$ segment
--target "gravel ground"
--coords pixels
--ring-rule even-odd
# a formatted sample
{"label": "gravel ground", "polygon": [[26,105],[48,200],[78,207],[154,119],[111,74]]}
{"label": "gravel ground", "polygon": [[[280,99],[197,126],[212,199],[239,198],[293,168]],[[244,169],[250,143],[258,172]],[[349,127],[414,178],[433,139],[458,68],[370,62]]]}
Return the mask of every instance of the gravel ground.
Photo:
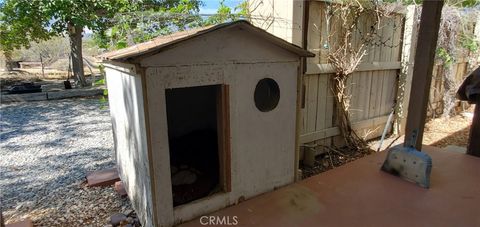
{"label": "gravel ground", "polygon": [[97,99],[71,99],[54,101],[2,104],[0,108],[0,181],[0,198],[7,223],[20,220],[27,217],[33,220],[36,226],[105,226],[108,222],[108,218],[114,213],[121,212],[131,209],[127,199],[118,197],[112,187],[100,188],[89,188],[85,186],[85,177],[87,172],[114,167],[113,142],[108,107]]}

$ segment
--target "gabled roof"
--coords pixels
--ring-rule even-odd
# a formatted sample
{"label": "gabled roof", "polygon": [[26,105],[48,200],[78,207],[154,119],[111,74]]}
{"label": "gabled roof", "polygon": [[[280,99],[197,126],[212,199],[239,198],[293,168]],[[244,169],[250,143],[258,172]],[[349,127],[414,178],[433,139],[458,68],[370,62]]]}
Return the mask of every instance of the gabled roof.
{"label": "gabled roof", "polygon": [[98,57],[105,60],[120,60],[120,61],[141,56],[141,55],[153,53],[158,53],[170,46],[217,30],[234,27],[241,27],[248,31],[253,33],[269,41],[275,45],[286,50],[303,57],[314,57],[314,54],[297,46],[275,36],[269,33],[264,30],[254,26],[246,21],[241,20],[239,21],[225,23],[213,26],[210,26],[183,31],[164,36],[160,36],[152,40],[122,49],[102,54]]}

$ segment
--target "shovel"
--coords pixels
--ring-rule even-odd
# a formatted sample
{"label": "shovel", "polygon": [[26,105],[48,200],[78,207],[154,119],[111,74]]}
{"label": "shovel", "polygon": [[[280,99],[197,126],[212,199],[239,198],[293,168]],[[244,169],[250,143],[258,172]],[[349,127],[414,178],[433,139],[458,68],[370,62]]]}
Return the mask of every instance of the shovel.
{"label": "shovel", "polygon": [[423,152],[416,150],[414,146],[415,146],[417,138],[417,130],[414,130],[410,139],[406,144],[393,147],[388,151],[387,158],[380,169],[391,174],[399,177],[408,181],[415,183],[420,186],[425,188],[429,188],[430,184],[430,175],[432,167],[432,161],[431,157],[427,154]]}

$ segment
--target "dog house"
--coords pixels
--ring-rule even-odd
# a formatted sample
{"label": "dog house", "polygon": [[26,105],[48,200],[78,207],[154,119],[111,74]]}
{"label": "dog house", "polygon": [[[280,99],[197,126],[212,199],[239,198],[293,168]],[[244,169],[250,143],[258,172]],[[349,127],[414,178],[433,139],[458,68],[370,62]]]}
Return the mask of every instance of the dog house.
{"label": "dog house", "polygon": [[144,226],[171,226],[214,211],[293,182],[296,174],[296,115],[298,99],[297,82],[301,75],[301,58],[314,55],[243,21],[238,21],[219,25],[176,33],[103,55],[105,66],[118,169],[130,199]]}

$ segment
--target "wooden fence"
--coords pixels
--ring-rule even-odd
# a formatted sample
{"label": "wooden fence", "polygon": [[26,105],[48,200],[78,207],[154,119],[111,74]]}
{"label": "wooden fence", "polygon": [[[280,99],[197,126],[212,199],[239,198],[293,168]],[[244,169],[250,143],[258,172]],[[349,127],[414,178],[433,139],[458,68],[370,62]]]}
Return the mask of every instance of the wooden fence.
{"label": "wooden fence", "polygon": [[[300,143],[310,146],[321,145],[328,146],[332,145],[341,146],[343,142],[336,120],[335,105],[331,88],[331,79],[335,72],[334,68],[327,62],[328,49],[335,49],[337,34],[331,34],[342,30],[341,24],[327,15],[327,7],[335,1],[320,0],[306,1],[280,0],[248,0],[256,16],[252,17],[252,23],[288,41],[301,46],[306,42],[307,49],[316,54],[315,58],[307,59],[307,70],[303,78],[303,87],[302,116],[300,136]],[[396,12],[396,16],[388,18],[381,18],[382,23],[378,32],[379,40],[385,44],[369,48],[368,52],[357,69],[350,77],[348,91],[351,96],[351,105],[350,110],[354,127],[359,135],[368,139],[379,137],[395,104],[395,114],[393,132],[403,134],[405,125],[412,77],[417,35],[420,10],[413,5]],[[429,108],[435,110],[437,116],[441,113],[443,106],[444,79],[442,75],[443,66],[437,64],[433,71],[433,77]],[[469,68],[467,61],[461,60],[453,65],[457,83],[461,83]],[[372,24],[371,18],[361,18],[358,31],[355,31],[353,45],[360,45],[360,32],[365,33]],[[323,151],[319,149],[308,149],[310,158]],[[480,27],[474,27],[476,37],[480,37]],[[301,160],[305,152],[300,152]],[[303,35],[307,36],[306,40],[302,39]],[[306,24],[303,18],[308,18]],[[434,112],[429,111],[429,117]],[[306,34],[301,34],[306,30]]]}
{"label": "wooden fence", "polygon": [[[391,18],[382,19],[378,33],[379,41],[385,44],[370,47],[367,54],[362,60],[356,71],[350,77],[348,83],[349,87],[348,91],[351,96],[350,112],[354,128],[359,135],[368,139],[380,136],[385,125],[389,114],[394,106],[397,93],[397,77],[402,66],[400,57],[402,44],[403,15],[399,15]],[[328,48],[335,42],[336,36],[329,33],[328,26],[335,26],[335,29],[342,29],[336,21],[329,20],[326,11],[327,3],[320,1],[311,1],[309,7],[309,12],[307,40],[307,47],[309,51],[316,53],[317,57],[307,60],[307,71],[304,76],[304,101],[302,105],[302,123],[300,139],[300,143],[330,145],[343,142],[336,136],[340,135],[340,130],[336,125],[334,100],[331,90],[331,78],[335,72],[332,66],[327,61]],[[359,29],[354,35],[354,45],[360,45],[360,33],[366,34],[367,30],[372,23],[370,18],[361,18]]]}
{"label": "wooden fence", "polygon": [[[442,64],[436,64],[433,69],[432,81],[430,93],[429,98],[429,102],[427,116],[433,118],[441,116],[443,113],[444,104],[443,99],[445,92],[444,81],[445,83],[445,77],[443,76],[445,68]],[[455,79],[456,86],[459,86],[463,81],[468,72],[468,62],[465,58],[461,58],[453,64],[451,69]],[[457,106],[463,104],[458,101],[457,102]],[[456,113],[456,111],[453,112]]]}
{"label": "wooden fence", "polygon": [[[351,104],[350,111],[354,129],[362,138],[369,139],[380,137],[390,113],[395,107],[395,127],[389,127],[399,134],[403,133],[410,92],[413,61],[416,50],[416,41],[418,28],[417,19],[420,10],[414,6],[409,7],[389,18],[382,18],[378,33],[378,40],[384,45],[375,45],[369,48],[367,54],[348,81]],[[304,98],[302,105],[302,120],[300,142],[309,146],[322,145],[342,145],[343,141],[336,123],[334,98],[331,89],[331,79],[335,71],[327,60],[329,45],[335,45],[335,35],[329,34],[329,31],[341,30],[339,23],[326,16],[326,8],[330,3],[323,1],[311,1],[309,7],[307,41],[307,47],[309,51],[316,53],[317,57],[307,60],[307,70],[303,78]],[[433,77],[429,100],[429,117],[441,115],[443,109],[443,98],[445,94],[443,69],[445,71],[445,66],[437,64],[433,70]],[[456,84],[460,85],[469,70],[469,64],[465,58],[457,57],[457,61],[451,66],[454,74]],[[361,32],[365,33],[371,24],[371,18],[360,18],[359,28],[354,35],[352,45],[360,45],[359,37]],[[471,28],[478,39],[480,32],[480,28],[473,24]],[[324,151],[321,149],[311,150],[310,156],[314,156]]]}

